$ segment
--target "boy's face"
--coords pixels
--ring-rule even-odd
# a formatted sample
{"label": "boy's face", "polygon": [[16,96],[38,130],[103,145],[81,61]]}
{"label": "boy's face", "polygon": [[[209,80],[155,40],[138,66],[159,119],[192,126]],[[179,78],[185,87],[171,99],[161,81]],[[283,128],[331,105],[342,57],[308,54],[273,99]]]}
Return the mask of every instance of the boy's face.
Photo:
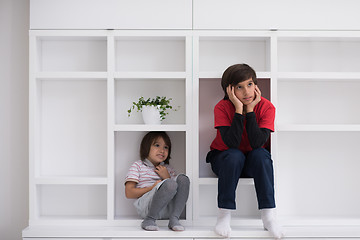
{"label": "boy's face", "polygon": [[167,159],[169,150],[169,146],[167,145],[166,144],[162,137],[157,138],[152,144],[150,148],[149,155],[147,158],[150,162],[152,162],[154,166],[156,166]]}
{"label": "boy's face", "polygon": [[236,85],[234,86],[235,90],[234,89],[235,95],[244,105],[248,105],[249,104],[254,100],[255,96],[255,86],[256,86],[251,77],[250,79],[240,82]]}

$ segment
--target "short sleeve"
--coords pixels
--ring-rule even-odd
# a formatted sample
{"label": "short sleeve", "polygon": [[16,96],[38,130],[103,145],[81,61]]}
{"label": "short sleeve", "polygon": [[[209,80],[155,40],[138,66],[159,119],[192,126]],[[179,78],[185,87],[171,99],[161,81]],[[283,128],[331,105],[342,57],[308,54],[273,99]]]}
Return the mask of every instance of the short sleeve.
{"label": "short sleeve", "polygon": [[133,163],[129,169],[129,170],[125,178],[125,183],[129,181],[130,181],[134,182],[139,183],[140,177],[140,165],[136,162],[134,163]]}
{"label": "short sleeve", "polygon": [[231,126],[231,124],[233,116],[230,116],[229,109],[231,106],[230,107],[228,103],[227,105],[225,101],[221,101],[215,106],[214,111],[214,127],[216,128],[222,126]]}
{"label": "short sleeve", "polygon": [[259,128],[266,128],[273,132],[274,132],[275,128],[274,126],[275,116],[275,108],[269,101],[269,105],[262,111],[261,110],[261,115],[258,124]]}

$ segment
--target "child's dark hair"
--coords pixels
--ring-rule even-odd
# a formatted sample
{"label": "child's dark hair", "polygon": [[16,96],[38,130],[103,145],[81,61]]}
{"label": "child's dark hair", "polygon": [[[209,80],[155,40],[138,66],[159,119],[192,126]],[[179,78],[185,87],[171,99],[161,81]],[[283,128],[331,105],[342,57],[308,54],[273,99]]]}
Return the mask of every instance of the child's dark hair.
{"label": "child's dark hair", "polygon": [[246,64],[236,64],[227,68],[224,72],[222,76],[221,85],[225,94],[224,99],[224,100],[229,99],[226,89],[229,85],[235,86],[240,82],[242,82],[251,78],[256,86],[257,84],[257,79],[256,74],[253,68]]}
{"label": "child's dark hair", "polygon": [[167,146],[168,146],[168,155],[165,161],[164,162],[165,164],[169,164],[169,161],[171,157],[171,141],[169,137],[166,132],[162,131],[150,131],[152,132],[148,132],[143,138],[141,142],[140,149],[140,159],[144,161],[148,156],[152,145],[158,138],[162,138]]}

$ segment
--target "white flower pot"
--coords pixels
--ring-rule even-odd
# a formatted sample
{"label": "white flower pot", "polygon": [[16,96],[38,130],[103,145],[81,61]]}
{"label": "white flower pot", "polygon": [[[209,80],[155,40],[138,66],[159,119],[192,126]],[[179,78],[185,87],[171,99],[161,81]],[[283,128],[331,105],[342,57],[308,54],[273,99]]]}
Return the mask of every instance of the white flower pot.
{"label": "white flower pot", "polygon": [[145,124],[161,124],[161,118],[159,108],[158,106],[149,106],[146,105],[142,106],[142,114],[143,120]]}

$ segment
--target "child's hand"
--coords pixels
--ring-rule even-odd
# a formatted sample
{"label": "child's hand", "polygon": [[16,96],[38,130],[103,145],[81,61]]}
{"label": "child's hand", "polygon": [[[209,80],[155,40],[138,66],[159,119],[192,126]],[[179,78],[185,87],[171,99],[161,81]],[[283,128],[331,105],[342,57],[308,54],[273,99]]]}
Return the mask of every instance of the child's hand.
{"label": "child's hand", "polygon": [[253,112],[254,107],[261,101],[261,92],[258,86],[256,84],[255,89],[255,97],[253,101],[249,104],[246,107],[247,112]]}
{"label": "child's hand", "polygon": [[238,113],[242,114],[243,112],[243,103],[237,98],[235,94],[235,90],[233,86],[229,85],[226,89],[228,96],[229,96],[229,100],[234,104],[236,113]]}
{"label": "child's hand", "polygon": [[159,166],[156,166],[155,172],[162,178],[160,179],[165,179],[170,178],[170,175],[166,167],[161,165],[157,165]]}

